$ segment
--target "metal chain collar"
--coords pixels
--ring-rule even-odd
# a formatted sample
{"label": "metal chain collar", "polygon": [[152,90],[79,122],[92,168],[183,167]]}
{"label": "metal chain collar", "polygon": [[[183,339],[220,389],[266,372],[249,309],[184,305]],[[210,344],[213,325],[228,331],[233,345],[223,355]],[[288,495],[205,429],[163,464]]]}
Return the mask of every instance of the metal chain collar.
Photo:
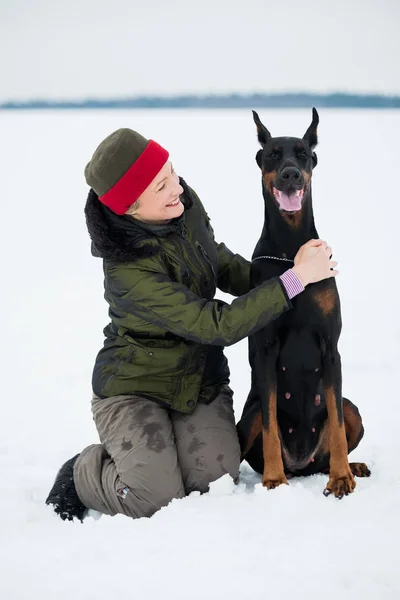
{"label": "metal chain collar", "polygon": [[253,259],[252,258],[252,262],[254,262],[261,259],[271,259],[280,261],[289,262],[294,264],[294,260],[281,257],[267,256],[260,256]]}

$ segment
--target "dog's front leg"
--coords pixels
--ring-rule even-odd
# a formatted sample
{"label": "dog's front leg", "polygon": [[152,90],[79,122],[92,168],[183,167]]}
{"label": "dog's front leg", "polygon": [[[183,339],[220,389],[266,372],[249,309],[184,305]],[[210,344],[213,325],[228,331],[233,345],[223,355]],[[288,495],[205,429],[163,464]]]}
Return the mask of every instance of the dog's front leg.
{"label": "dog's front leg", "polygon": [[341,364],[340,355],[336,347],[327,344],[327,348],[323,360],[323,375],[322,379],[328,416],[329,430],[330,470],[330,475],[328,483],[324,493],[327,496],[333,493],[336,497],[340,499],[354,490],[356,483],[348,462],[348,447],[344,420],[342,392]]}
{"label": "dog's front leg", "polygon": [[272,343],[264,343],[263,347],[259,347],[258,355],[260,362],[258,371],[260,375],[259,382],[262,413],[262,433],[264,468],[262,480],[262,484],[268,489],[273,489],[282,484],[288,484],[284,471],[281,446],[277,418],[277,374],[276,374],[279,343],[277,340]]}

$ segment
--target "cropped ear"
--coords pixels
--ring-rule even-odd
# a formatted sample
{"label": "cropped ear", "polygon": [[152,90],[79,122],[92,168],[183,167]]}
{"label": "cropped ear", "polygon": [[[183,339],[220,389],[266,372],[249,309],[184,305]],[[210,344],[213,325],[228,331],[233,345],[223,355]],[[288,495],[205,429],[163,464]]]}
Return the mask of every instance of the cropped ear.
{"label": "cropped ear", "polygon": [[262,154],[263,150],[260,149],[257,153],[255,158],[258,166],[259,166],[260,170],[262,166]]}
{"label": "cropped ear", "polygon": [[317,110],[313,107],[312,112],[313,117],[311,125],[309,127],[303,137],[303,140],[307,142],[311,150],[314,150],[318,142],[317,130],[319,122],[319,116]]}
{"label": "cropped ear", "polygon": [[269,139],[272,137],[270,133],[267,129],[262,123],[257,113],[258,112],[252,111],[253,115],[253,119],[255,123],[257,128],[258,140],[260,143],[262,147],[264,147]]}

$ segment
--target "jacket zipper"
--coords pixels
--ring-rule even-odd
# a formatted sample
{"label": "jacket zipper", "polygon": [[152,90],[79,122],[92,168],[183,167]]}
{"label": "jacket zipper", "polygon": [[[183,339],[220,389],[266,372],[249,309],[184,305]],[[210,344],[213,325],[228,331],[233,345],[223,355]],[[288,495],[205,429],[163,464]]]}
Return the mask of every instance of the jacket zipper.
{"label": "jacket zipper", "polygon": [[215,281],[216,284],[217,282],[217,277],[215,269],[213,264],[208,254],[202,245],[198,242],[195,243],[203,255],[206,261],[210,267],[212,271]]}
{"label": "jacket zipper", "polygon": [[[179,234],[187,248],[189,253],[192,257],[192,260],[199,266],[201,271],[207,276],[210,274],[204,269],[204,264],[198,259],[191,244],[188,240],[186,223],[184,224],[182,230]],[[214,277],[214,282],[217,286],[217,275],[213,264],[208,254],[202,245],[198,242],[194,243],[204,258],[206,262],[211,269],[212,273]],[[201,290],[198,292],[201,293]]]}

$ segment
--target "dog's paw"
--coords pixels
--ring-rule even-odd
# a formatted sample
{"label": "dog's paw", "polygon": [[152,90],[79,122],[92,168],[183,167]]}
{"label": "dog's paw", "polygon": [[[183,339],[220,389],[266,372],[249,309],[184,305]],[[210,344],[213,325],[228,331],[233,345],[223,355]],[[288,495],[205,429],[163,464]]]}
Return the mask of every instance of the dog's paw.
{"label": "dog's paw", "polygon": [[262,480],[262,485],[268,489],[269,490],[273,489],[283,484],[289,485],[286,477],[284,473],[280,475],[275,476],[277,475],[264,474]]}
{"label": "dog's paw", "polygon": [[370,477],[371,473],[371,472],[368,467],[365,463],[349,463],[350,468],[354,476],[360,477]]}
{"label": "dog's paw", "polygon": [[323,495],[328,496],[333,493],[338,499],[342,499],[344,495],[345,496],[353,492],[356,486],[356,482],[350,469],[345,475],[333,475],[331,474],[327,485]]}

